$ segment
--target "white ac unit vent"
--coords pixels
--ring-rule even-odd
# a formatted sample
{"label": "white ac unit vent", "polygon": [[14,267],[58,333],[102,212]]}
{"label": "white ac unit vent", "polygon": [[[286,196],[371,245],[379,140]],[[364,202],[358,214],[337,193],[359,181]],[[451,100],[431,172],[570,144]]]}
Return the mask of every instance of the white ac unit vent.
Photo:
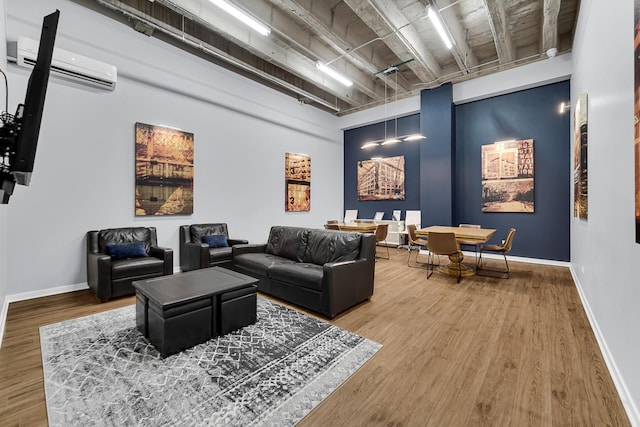
{"label": "white ac unit vent", "polygon": [[[53,57],[50,69],[51,74],[69,80],[108,90],[114,90],[117,82],[117,67],[106,63],[58,48],[54,48]],[[23,67],[32,69],[36,62],[39,44],[37,41],[24,37],[19,37],[17,41],[8,43],[8,58],[15,60],[16,64]]]}

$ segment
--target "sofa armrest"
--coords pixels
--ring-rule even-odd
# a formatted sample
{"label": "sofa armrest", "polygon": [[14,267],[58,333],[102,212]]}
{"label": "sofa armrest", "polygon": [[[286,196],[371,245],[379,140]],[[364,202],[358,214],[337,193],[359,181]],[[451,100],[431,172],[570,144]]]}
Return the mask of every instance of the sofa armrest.
{"label": "sofa armrest", "polygon": [[247,244],[249,243],[248,240],[240,239],[228,239],[228,243],[230,247],[231,246],[242,244]]}
{"label": "sofa armrest", "polygon": [[111,257],[108,255],[100,253],[89,253],[87,256],[87,276],[88,284],[100,301],[107,301],[111,296]]}
{"label": "sofa armrest", "polygon": [[173,274],[173,250],[170,248],[166,248],[154,246],[150,246],[149,255],[163,260],[164,264],[163,275],[169,275]]}
{"label": "sofa armrest", "polygon": [[180,257],[181,259],[181,264],[180,266],[182,271],[189,271],[209,267],[210,256],[209,251],[209,245],[205,243],[197,243],[187,242],[182,245]]}
{"label": "sofa armrest", "polygon": [[267,244],[240,244],[232,246],[232,252],[234,257],[246,253],[264,253],[266,250]]}
{"label": "sofa armrest", "polygon": [[361,258],[357,260],[324,264],[323,269],[323,285],[324,293],[323,298],[325,307],[328,307],[328,314],[331,319],[339,313],[352,306],[358,303],[368,299],[373,295],[374,283],[375,265],[373,260]]}

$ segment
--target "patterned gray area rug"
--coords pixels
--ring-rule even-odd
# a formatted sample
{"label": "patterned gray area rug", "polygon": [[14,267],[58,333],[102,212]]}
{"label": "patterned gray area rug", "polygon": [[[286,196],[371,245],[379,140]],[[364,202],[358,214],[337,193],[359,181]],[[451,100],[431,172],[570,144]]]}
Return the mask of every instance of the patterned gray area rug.
{"label": "patterned gray area rug", "polygon": [[50,426],[154,426],[199,425],[269,425],[280,426],[293,425],[305,416],[381,348],[379,344],[265,299],[258,298],[257,323],[163,359],[155,349],[137,330],[135,324],[135,305],[46,326],[40,328],[47,410]]}

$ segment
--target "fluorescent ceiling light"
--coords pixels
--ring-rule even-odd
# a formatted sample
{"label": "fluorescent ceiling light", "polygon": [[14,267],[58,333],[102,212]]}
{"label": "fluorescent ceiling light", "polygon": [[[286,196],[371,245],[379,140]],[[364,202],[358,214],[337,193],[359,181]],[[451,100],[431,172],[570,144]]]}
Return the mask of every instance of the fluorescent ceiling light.
{"label": "fluorescent ceiling light", "polygon": [[267,37],[271,32],[270,28],[261,23],[236,6],[230,3],[225,0],[209,0],[214,4],[222,9],[237,19],[261,34]]}
{"label": "fluorescent ceiling light", "polygon": [[353,82],[332,68],[329,67],[320,61],[317,61],[315,66],[323,72],[347,87],[351,87],[353,84]]}
{"label": "fluorescent ceiling light", "polygon": [[410,135],[404,138],[404,141],[414,141],[422,139],[425,139],[426,137],[420,134],[412,134],[414,135]]}
{"label": "fluorescent ceiling light", "polygon": [[380,145],[376,142],[369,142],[364,144],[361,147],[361,149],[364,149]]}
{"label": "fluorescent ceiling light", "polygon": [[447,34],[441,21],[437,13],[432,6],[428,6],[427,14],[432,23],[435,27],[438,33],[444,42],[447,48],[451,49],[453,45]]}

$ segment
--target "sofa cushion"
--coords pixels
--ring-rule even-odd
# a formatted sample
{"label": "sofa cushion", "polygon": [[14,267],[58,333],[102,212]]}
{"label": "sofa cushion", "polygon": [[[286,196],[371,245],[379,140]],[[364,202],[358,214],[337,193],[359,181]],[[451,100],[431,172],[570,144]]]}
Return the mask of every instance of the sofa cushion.
{"label": "sofa cushion", "polygon": [[217,234],[222,234],[228,237],[228,231],[226,223],[213,223],[209,224],[194,224],[189,227],[190,236],[191,242],[198,244],[202,242],[202,237],[205,236]]}
{"label": "sofa cushion", "polygon": [[207,244],[213,248],[228,247],[227,235],[222,234],[213,234],[211,235],[206,235],[201,238],[202,242]]}
{"label": "sofa cushion", "polygon": [[309,229],[304,228],[277,226],[271,227],[268,243],[266,249],[267,253],[290,259],[297,262],[302,262],[306,251]]}
{"label": "sofa cushion", "polygon": [[234,263],[238,266],[249,271],[257,273],[266,277],[266,271],[272,266],[276,264],[294,264],[294,261],[286,258],[276,256],[271,254],[259,253],[247,253],[234,256]]}
{"label": "sofa cushion", "polygon": [[149,253],[151,245],[151,234],[149,229],[145,227],[131,227],[129,228],[120,228],[100,230],[98,234],[98,242],[99,250],[103,253],[107,253],[107,244],[120,243],[143,242],[144,246],[145,252]]}
{"label": "sofa cushion", "polygon": [[340,232],[320,230],[311,230],[308,237],[308,244],[304,259],[305,262],[321,265],[332,262],[350,261],[358,258],[361,241],[361,234],[354,232]]}
{"label": "sofa cushion", "polygon": [[131,242],[129,243],[111,243],[106,245],[107,254],[111,256],[115,260],[131,258],[145,257],[149,256],[145,250],[143,242]]}
{"label": "sofa cushion", "polygon": [[273,265],[268,271],[268,277],[272,280],[288,283],[317,291],[322,291],[323,275],[323,267],[315,264],[307,263],[296,263],[294,264],[281,264]]}
{"label": "sofa cushion", "polygon": [[112,279],[130,278],[136,276],[145,276],[155,274],[163,274],[164,264],[163,260],[153,257],[142,257],[140,258],[134,258],[112,261]]}

